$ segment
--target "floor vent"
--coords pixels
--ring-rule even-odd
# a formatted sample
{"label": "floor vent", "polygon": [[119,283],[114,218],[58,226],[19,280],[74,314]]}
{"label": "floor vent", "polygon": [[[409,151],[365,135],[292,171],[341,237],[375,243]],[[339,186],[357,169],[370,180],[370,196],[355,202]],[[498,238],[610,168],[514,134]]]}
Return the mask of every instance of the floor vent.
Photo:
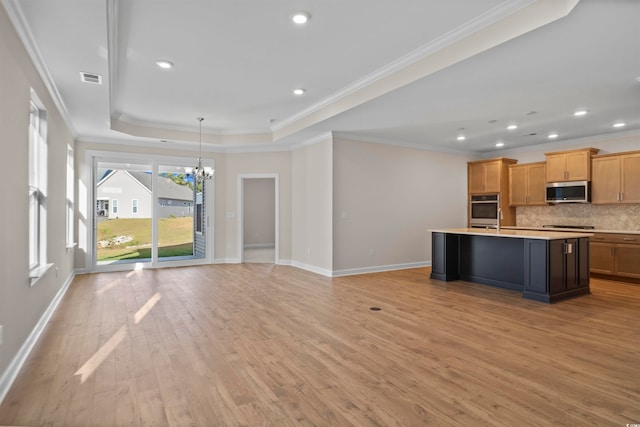
{"label": "floor vent", "polygon": [[85,72],[81,72],[81,81],[87,83],[98,84],[102,84],[102,76],[98,74]]}

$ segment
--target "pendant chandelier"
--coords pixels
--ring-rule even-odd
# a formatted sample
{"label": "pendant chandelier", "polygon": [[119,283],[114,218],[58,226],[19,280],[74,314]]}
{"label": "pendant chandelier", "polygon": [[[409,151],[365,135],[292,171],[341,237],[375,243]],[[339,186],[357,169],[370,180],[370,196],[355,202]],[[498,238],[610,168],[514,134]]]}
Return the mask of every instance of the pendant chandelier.
{"label": "pendant chandelier", "polygon": [[214,168],[206,166],[203,167],[202,162],[202,121],[205,119],[202,117],[197,117],[196,119],[199,123],[199,156],[197,160],[197,166],[193,168],[185,168],[187,174],[193,173],[195,183],[200,183],[206,180],[212,179],[214,174]]}

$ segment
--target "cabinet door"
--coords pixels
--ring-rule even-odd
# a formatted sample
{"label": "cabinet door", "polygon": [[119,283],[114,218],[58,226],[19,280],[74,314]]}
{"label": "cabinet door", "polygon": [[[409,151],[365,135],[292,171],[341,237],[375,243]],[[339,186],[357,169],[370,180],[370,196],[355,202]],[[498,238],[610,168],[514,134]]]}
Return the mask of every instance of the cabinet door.
{"label": "cabinet door", "polygon": [[501,179],[501,174],[502,162],[496,161],[492,162],[485,163],[485,180],[484,191],[488,193],[499,193],[501,189],[500,183]]}
{"label": "cabinet door", "polygon": [[565,272],[566,288],[567,290],[576,288],[580,286],[579,279],[579,252],[578,239],[567,239],[565,243],[565,248],[567,248],[565,255]]}
{"label": "cabinet door", "polygon": [[532,165],[528,167],[528,205],[546,205],[545,198],[545,177],[546,169],[544,163],[539,165]]}
{"label": "cabinet door", "polygon": [[566,279],[564,246],[565,242],[564,240],[553,240],[549,242],[549,291],[551,295],[562,292],[566,289]]}
{"label": "cabinet door", "polygon": [[588,180],[590,179],[590,153],[587,151],[575,152],[566,154],[566,172],[567,170],[566,179],[567,181]]}
{"label": "cabinet door", "polygon": [[527,189],[528,185],[527,174],[527,167],[509,167],[509,200],[510,206],[521,206],[527,204]]}
{"label": "cabinet door", "polygon": [[591,272],[606,274],[612,274],[614,270],[614,245],[611,243],[598,242],[590,241],[590,268]]}
{"label": "cabinet door", "polygon": [[615,274],[628,277],[640,278],[640,245],[620,244],[615,244]]}
{"label": "cabinet door", "polygon": [[468,165],[468,190],[470,194],[480,193],[484,192],[484,163],[476,163]]}
{"label": "cabinet door", "polygon": [[622,203],[640,203],[640,154],[629,154],[621,157],[621,194]]}
{"label": "cabinet door", "polygon": [[619,202],[620,182],[620,175],[621,165],[619,157],[605,157],[601,158],[594,158],[592,161],[592,181],[591,185],[592,195],[592,204],[610,204]]}
{"label": "cabinet door", "polygon": [[547,182],[557,182],[566,180],[565,176],[566,159],[566,155],[551,155],[546,157],[546,172]]}

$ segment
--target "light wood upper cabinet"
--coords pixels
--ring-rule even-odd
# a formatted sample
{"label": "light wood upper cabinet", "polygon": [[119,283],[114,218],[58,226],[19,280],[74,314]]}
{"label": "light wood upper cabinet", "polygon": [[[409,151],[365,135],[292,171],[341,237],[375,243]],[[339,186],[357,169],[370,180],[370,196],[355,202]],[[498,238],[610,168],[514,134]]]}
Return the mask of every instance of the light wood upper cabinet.
{"label": "light wood upper cabinet", "polygon": [[541,205],[545,205],[545,181],[546,173],[545,162],[539,162],[530,164],[514,165],[509,165],[509,200],[510,206]]}
{"label": "light wood upper cabinet", "polygon": [[509,164],[517,163],[517,160],[504,158],[496,159],[468,162],[468,190],[469,194],[500,193],[507,190],[508,183],[507,168]]}
{"label": "light wood upper cabinet", "polygon": [[623,153],[602,155],[594,157],[592,161],[592,203],[597,204],[640,203],[640,151]]}
{"label": "light wood upper cabinet", "polygon": [[585,181],[591,180],[591,156],[597,154],[598,149],[590,148],[583,149],[550,153],[545,153],[546,159],[546,182]]}

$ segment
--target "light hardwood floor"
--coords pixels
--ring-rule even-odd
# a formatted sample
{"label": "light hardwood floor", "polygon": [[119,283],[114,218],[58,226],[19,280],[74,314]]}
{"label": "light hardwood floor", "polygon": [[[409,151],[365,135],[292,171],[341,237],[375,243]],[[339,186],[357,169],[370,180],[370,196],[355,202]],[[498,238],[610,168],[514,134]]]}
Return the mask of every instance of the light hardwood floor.
{"label": "light hardwood floor", "polygon": [[323,426],[376,425],[547,426],[619,426],[640,421],[640,286],[593,279],[592,294],[550,305],[523,299],[519,293],[476,284],[430,281],[427,268],[330,279],[287,266],[245,264],[203,266],[77,276],[0,409],[0,424],[36,426],[230,425]]}

